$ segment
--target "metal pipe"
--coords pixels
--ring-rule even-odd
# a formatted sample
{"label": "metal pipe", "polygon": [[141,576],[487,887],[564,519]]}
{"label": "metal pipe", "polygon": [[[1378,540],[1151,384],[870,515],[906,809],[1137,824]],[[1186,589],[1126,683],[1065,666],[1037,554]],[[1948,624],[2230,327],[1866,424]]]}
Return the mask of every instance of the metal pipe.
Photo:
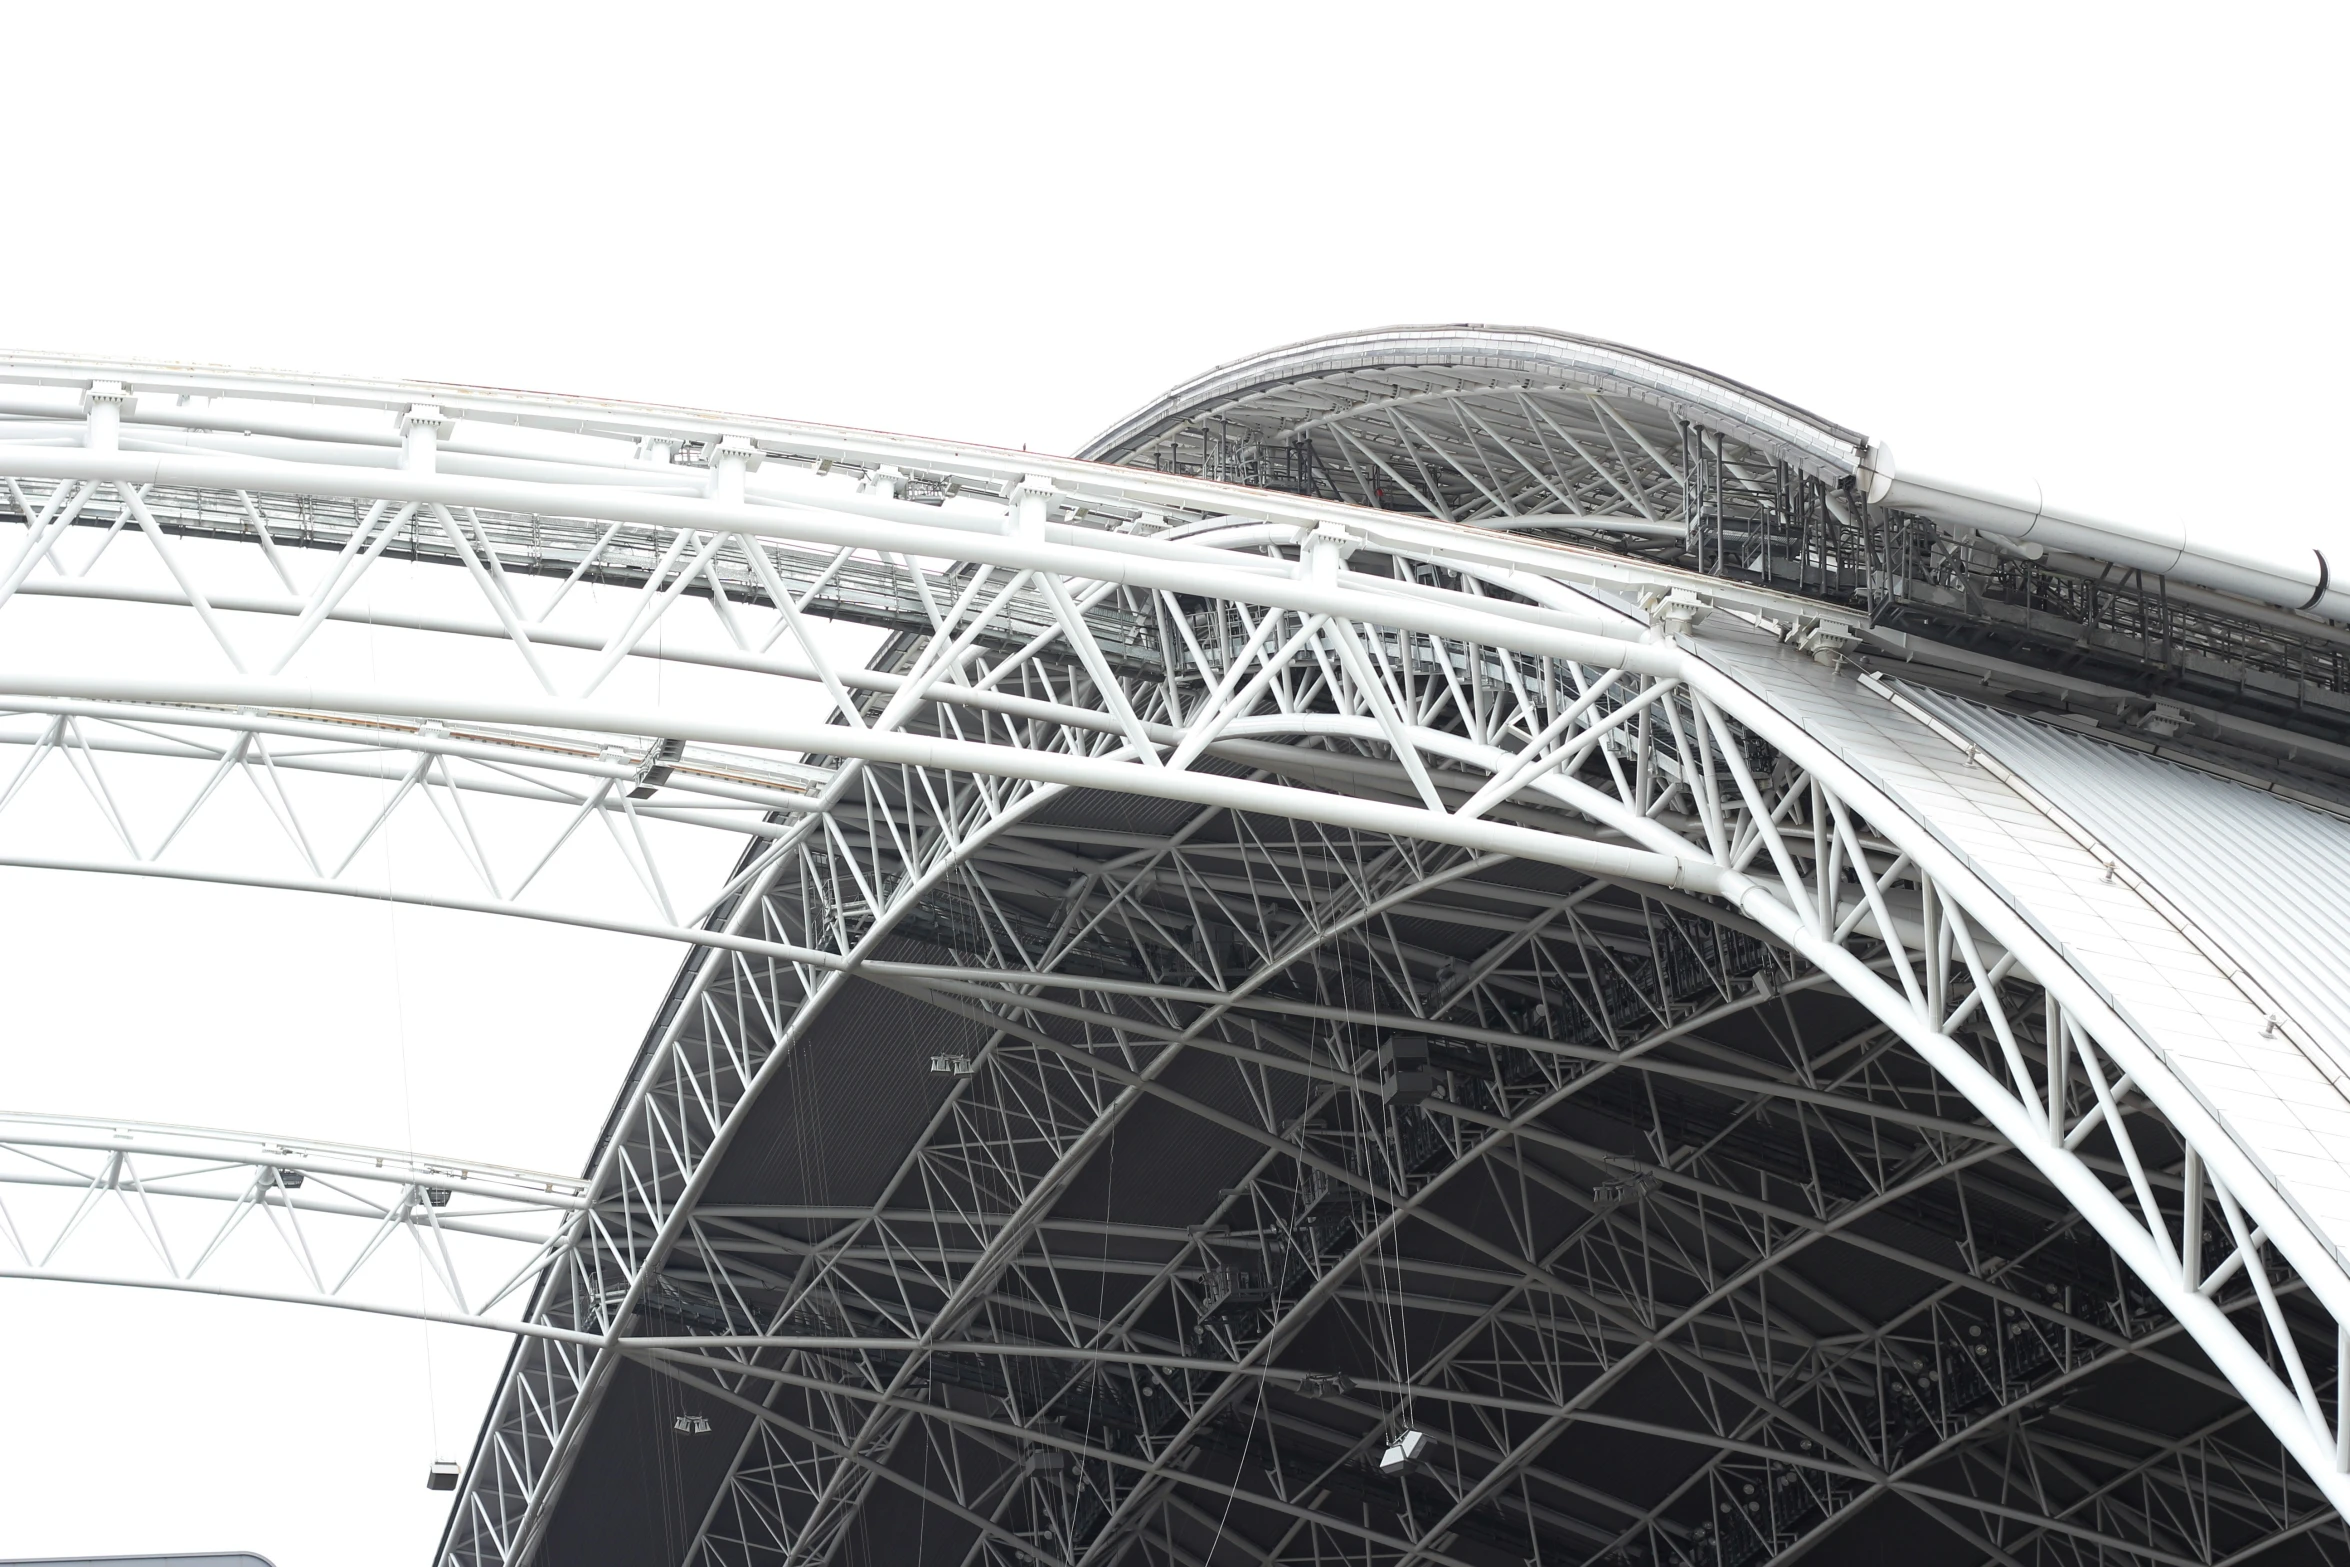
{"label": "metal pipe", "polygon": [[1491,602],[1440,604],[1422,596],[1387,593],[1377,578],[1361,585],[1323,585],[1291,577],[1285,562],[1079,527],[1047,525],[1042,539],[1006,535],[1006,520],[864,494],[811,496],[789,508],[631,493],[585,485],[556,485],[377,469],[205,457],[0,447],[0,471],[15,476],[436,503],[724,532],[985,563],[1319,613],[1643,673],[1665,673],[1672,660],[1659,649],[1635,645],[1645,629],[1597,609],[1563,605],[1541,612],[1511,613],[1513,607]]}
{"label": "metal pipe", "polygon": [[291,681],[231,677],[209,681],[145,680],[83,675],[0,672],[0,695],[358,712],[392,711],[441,719],[515,724],[594,733],[660,734],[679,739],[1007,777],[1185,801],[1448,843],[1582,871],[1704,892],[1716,891],[1720,870],[1687,852],[1670,855],[1591,842],[1545,831],[1234,777],[1139,765],[1107,755],[1083,756],[916,734],[818,724],[769,724],[665,712],[633,712],[585,702],[500,700],[460,695],[329,689]]}
{"label": "metal pipe", "polygon": [[[2011,488],[1995,488],[1926,474],[1894,472],[1890,457],[1880,447],[1872,451],[1871,496],[1887,506],[2047,550],[2066,551],[2231,594],[2282,609],[2313,612],[2335,620],[2350,620],[2350,580],[2338,579],[2334,565],[2320,548],[2264,540],[2261,530],[2238,521],[2181,520],[2161,523],[2105,518],[2052,503],[2039,481],[2027,479]],[[2337,550],[2343,567],[2350,568],[2350,551]]]}

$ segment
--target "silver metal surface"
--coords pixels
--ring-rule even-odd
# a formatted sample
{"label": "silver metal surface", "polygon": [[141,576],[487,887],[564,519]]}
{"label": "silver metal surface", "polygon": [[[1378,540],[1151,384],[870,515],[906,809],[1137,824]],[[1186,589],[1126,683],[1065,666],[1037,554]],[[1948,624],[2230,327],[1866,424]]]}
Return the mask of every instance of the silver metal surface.
{"label": "silver metal surface", "polygon": [[2350,930],[2350,819],[2262,788],[2254,779],[2225,777],[2125,746],[2117,740],[1922,690],[1906,693],[2016,775],[2077,826],[2095,856],[2145,885],[2172,922],[2207,948],[2215,965],[2241,979],[2247,994],[2284,1025],[2289,1018],[2337,1079],[2350,1075],[2350,963],[2345,963],[2342,933]]}
{"label": "silver metal surface", "polygon": [[[1580,366],[1567,391],[1620,444],[1559,485],[1543,528],[1514,529],[1521,489],[1433,486],[1414,509],[821,427],[519,394],[28,358],[0,362],[0,726],[25,759],[0,796],[0,862],[424,901],[672,939],[686,956],[576,1192],[553,1193],[518,1318],[457,1279],[450,1315],[517,1336],[450,1516],[446,1567],[580,1561],[1184,1563],[1764,1562],[1868,1540],[2004,1562],[2217,1562],[2348,1548],[2350,1108],[2317,989],[2259,1000],[2150,872],[2112,875],[2060,800],[1855,659],[1870,645],[1820,553],[1740,555],[1753,539],[1844,539],[1836,430],[1733,384],[1606,346],[1519,334]],[[27,1124],[79,1204],[139,1213],[146,1168],[207,1150]],[[325,1199],[269,1146],[214,1149],[209,1181],[270,1223]],[[437,1166],[335,1218],[423,1244]],[[1398,477],[1436,452],[1398,398],[1473,405],[1459,381],[1388,396],[1395,442],[1357,456]],[[1168,410],[1294,402],[1310,377],[1212,376]],[[636,669],[715,671],[726,699],[643,703],[615,693]],[[393,618],[420,656],[390,673],[352,663],[336,637]],[[370,602],[391,560],[440,569],[432,603]],[[234,1209],[189,1167],[154,1201]],[[1378,1456],[1407,1429],[1428,1438],[1417,1468],[1381,1476]],[[1716,419],[1675,457],[1650,437],[1689,412]],[[387,878],[363,854],[395,833],[424,850]],[[233,797],[270,833],[205,832]],[[1563,514],[1609,550],[1543,537]]]}

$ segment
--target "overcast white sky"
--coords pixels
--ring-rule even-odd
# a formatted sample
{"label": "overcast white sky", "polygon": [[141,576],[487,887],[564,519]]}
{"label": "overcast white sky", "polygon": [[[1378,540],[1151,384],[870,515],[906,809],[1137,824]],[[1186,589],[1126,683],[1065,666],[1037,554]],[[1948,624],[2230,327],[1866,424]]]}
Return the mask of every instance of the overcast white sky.
{"label": "overcast white sky", "polygon": [[[2084,498],[2344,530],[2344,12],[2341,6],[1451,5],[722,8],[13,6],[1,14],[0,345],[615,394],[1067,451],[1179,378],[1265,346],[1342,328],[1411,321],[1531,322],[1609,337],[1709,366],[1891,441],[1907,463],[1978,477],[2031,471]],[[575,1169],[675,958],[673,949],[487,919],[183,886],[126,886],[0,873],[0,1108],[76,1110],[379,1141]],[[442,1519],[424,1465],[465,1452],[504,1345],[450,1330],[420,1328],[333,1313],[31,1284],[0,1284],[0,1556],[247,1547],[287,1567],[423,1567]]]}

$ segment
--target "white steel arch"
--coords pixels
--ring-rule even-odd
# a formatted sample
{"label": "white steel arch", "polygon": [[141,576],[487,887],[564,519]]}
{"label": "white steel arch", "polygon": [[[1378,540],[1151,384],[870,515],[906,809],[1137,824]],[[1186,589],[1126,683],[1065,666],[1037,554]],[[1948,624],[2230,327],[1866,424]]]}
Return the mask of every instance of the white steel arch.
{"label": "white steel arch", "polygon": [[2096,516],[2024,474],[1988,484],[1906,471],[1885,444],[1713,372],[1610,342],[1538,328],[1460,324],[1393,327],[1335,334],[1261,352],[1198,375],[1102,432],[1082,455],[1144,468],[1232,480],[1503,529],[1608,537],[1641,549],[1657,542],[1717,569],[1729,565],[1802,587],[1858,587],[1880,596],[1866,574],[1912,575],[1917,565],[1835,558],[1864,552],[1838,540],[1871,504],[1935,521],[1962,540],[1993,535],[2030,560],[2051,559],[2098,576],[2118,568],[2160,574],[2194,594],[2220,589],[2240,615],[2251,603],[2342,617],[2350,600],[2314,529],[2273,521],[2254,531],[2181,505],[2176,516],[2136,519]]}
{"label": "white steel arch", "polygon": [[[1853,635],[1808,602],[1637,561],[1309,498],[845,431],[548,398],[16,359],[0,442],[18,541],[0,588],[0,693],[27,761],[0,807],[65,768],[114,843],[74,855],[8,850],[2,862],[409,898],[659,935],[697,949],[562,1233],[453,1518],[446,1560],[522,1562],[538,1551],[598,1409],[624,1367],[649,1367],[743,1414],[741,1446],[690,1550],[699,1561],[828,1558],[876,1484],[916,1490],[994,1558],[1111,1560],[1216,1490],[1185,1465],[1241,1388],[1305,1378],[1277,1366],[1282,1347],[1404,1228],[1449,1224],[1434,1196],[1189,1095],[1177,1069],[1205,1051],[1352,1096],[1378,1093],[1377,1064],[1317,1045],[1284,1063],[1227,1032],[1285,973],[1451,886],[1493,890],[1511,863],[1574,877],[1492,961],[1402,983],[1405,1025],[1446,1033],[1440,1002],[1484,988],[1579,895],[1686,911],[1787,955],[1751,995],[1815,986],[1855,1000],[1976,1119],[1917,1109],[1914,1085],[1776,1083],[1778,1096],[1994,1148],[2034,1169],[2217,1368],[2335,1511],[2346,1501],[2342,1334],[2331,1367],[2309,1351],[2308,1321],[2350,1322],[2349,1224],[2317,1154],[2292,1164],[2238,1113],[2245,1073],[2330,1115],[2345,1111],[2333,1048],[1997,759],[1896,686],[1837,665]],[[855,1333],[777,1270],[728,1258],[712,1181],[758,1105],[851,982],[909,993],[982,1024],[981,1046],[939,1115],[1045,1062],[1084,1113],[1029,1121],[1050,1157],[1016,1171],[964,1243],[897,1241],[931,1281]],[[1103,1141],[1141,1103],[1171,1102],[1385,1213],[1253,1336],[1209,1355],[969,1334]],[[1179,1370],[1172,1414],[1133,1450],[911,1397],[932,1361],[1027,1354]],[[1570,1395],[1487,1394],[1530,1425],[1454,1471],[1431,1516],[1383,1527],[1259,1490],[1246,1503],[1374,1555],[1433,1562],[1614,1384],[1611,1372]],[[1175,810],[1158,846],[1082,871],[1059,935],[1025,945],[1000,853],[1053,811],[1091,794]],[[374,623],[497,654],[467,679],[349,679],[319,631],[362,618],[355,589],[399,554],[454,566],[462,607],[387,612]],[[1170,924],[1165,885],[1219,890],[1185,845],[1211,821],[1291,823],[1357,870],[1324,875],[1296,845],[1214,838],[1290,912],[1237,947],[1208,913]],[[1819,1477],[1828,1522],[1879,1493],[1961,1506],[1813,1420],[1761,1438],[1725,1432],[1720,1452]],[[1065,1455],[981,1496],[911,1481],[890,1463],[905,1430],[937,1428]],[[86,663],[41,659],[36,606],[135,607],[182,638],[163,658],[127,635]],[[294,869],[196,856],[187,833],[230,784],[250,786],[280,825]],[[1580,1076],[1486,1107],[1438,1095],[1467,1171],[1531,1138]],[[725,706],[642,706],[614,698],[606,682],[632,662],[716,669],[741,682]],[[358,853],[401,811],[445,834],[443,861],[389,888],[352,876]],[[2117,989],[2086,941],[2135,918],[2181,1008]],[[1527,1054],[1613,1068],[1683,1037],[1692,1016],[1663,1009],[1651,1029],[1579,1059],[1547,1024],[1507,1030]],[[1141,980],[1087,967],[1071,937],[1123,906],[1127,941],[1187,964]],[[611,851],[561,901],[532,899],[539,871],[601,832]],[[971,928],[933,962],[892,945],[952,896]],[[1539,1259],[1456,1235],[1517,1291],[1561,1291]],[[644,1330],[686,1274],[718,1304],[680,1334]],[[1090,1478],[1095,1512],[1036,1523],[1070,1464]],[[151,825],[130,819],[123,768],[179,791]],[[1197,1302],[1217,1288],[1192,1234],[1165,1265]],[[827,1428],[778,1411],[776,1388],[825,1384]],[[1664,1148],[1630,1183],[1695,1190],[1700,1173]],[[878,628],[881,652],[851,663],[817,621]],[[1435,1380],[1361,1378],[1394,1398],[1468,1396]],[[1780,1265],[1770,1238],[1707,1301]],[[1616,1541],[1693,1539],[1660,1510]],[[1808,1236],[1848,1223],[1826,1211],[1773,1217]],[[2276,1531],[2332,1526],[2302,1505]],[[2150,1550],[2079,1525],[2065,1538]],[[877,1205],[858,1235],[906,1224]],[[1725,989],[1706,1016],[1754,1005]]]}
{"label": "white steel arch", "polygon": [[584,1206],[580,1179],[465,1159],[425,1158],[401,1151],[212,1129],[13,1113],[0,1116],[0,1278],[127,1286],[349,1309],[521,1333],[537,1331],[523,1317],[536,1282]]}

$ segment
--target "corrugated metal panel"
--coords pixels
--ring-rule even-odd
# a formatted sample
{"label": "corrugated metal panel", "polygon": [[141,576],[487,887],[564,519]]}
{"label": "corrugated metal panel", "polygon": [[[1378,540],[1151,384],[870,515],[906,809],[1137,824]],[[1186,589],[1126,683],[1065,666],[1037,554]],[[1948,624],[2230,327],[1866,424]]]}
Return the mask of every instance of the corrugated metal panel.
{"label": "corrugated metal panel", "polygon": [[[2191,905],[2177,875],[2106,878],[2101,860],[2052,818],[2059,790],[2044,791],[2047,810],[2019,794],[1947,736],[1964,737],[1956,710],[1917,699],[1908,710],[1860,686],[1849,671],[1829,671],[1809,658],[1716,616],[1700,635],[1703,654],[1865,775],[1970,866],[1994,893],[2034,925],[2092,983],[2100,987],[2191,1093],[2215,1115],[2336,1251],[2350,1257],[2350,1098],[2313,1055],[2321,1023],[2303,1024],[2312,1046],[2266,1031],[2262,1009],[2221,965],[2230,948],[2198,930],[2201,945],[2150,900],[2166,896],[2186,921]],[[2060,790],[2067,800],[2100,789],[2098,768],[2079,761],[2081,783]],[[2039,757],[2021,756],[2009,766],[2019,778],[2034,779]],[[2301,1023],[2296,1007],[2275,996],[2273,1005]],[[1984,754],[2006,760],[1985,730]],[[2264,971],[2234,962],[2256,982]],[[2311,950],[2306,936],[2292,950]]]}
{"label": "corrugated metal panel", "polygon": [[2116,857],[2172,902],[2344,1064],[2350,1059],[2350,823],[2275,795],[2048,724],[1913,687],[1906,694],[2022,776],[2114,851]]}

